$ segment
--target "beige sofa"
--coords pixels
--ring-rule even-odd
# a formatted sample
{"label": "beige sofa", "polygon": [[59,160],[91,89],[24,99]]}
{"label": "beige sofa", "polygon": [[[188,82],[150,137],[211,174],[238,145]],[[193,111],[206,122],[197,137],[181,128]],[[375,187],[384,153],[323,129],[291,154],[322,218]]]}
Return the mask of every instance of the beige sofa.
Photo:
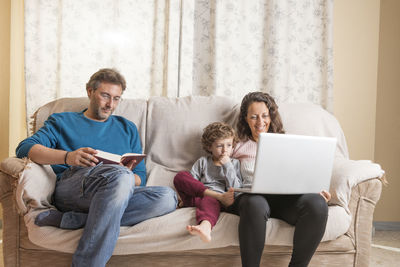
{"label": "beige sofa", "polygon": [[[287,133],[311,135],[332,136],[338,140],[330,190],[333,199],[329,202],[329,216],[326,231],[322,242],[312,260],[311,266],[368,266],[369,260],[373,212],[380,195],[384,174],[379,165],[366,161],[349,161],[347,147],[343,133],[336,119],[329,113],[318,106],[310,104],[280,104],[280,110]],[[125,99],[116,110],[116,114],[122,115],[136,123],[139,130],[144,151],[147,155],[146,162],[148,178],[147,185],[163,185],[172,186],[172,180],[176,172],[189,169],[196,159],[204,154],[199,140],[204,126],[211,122],[224,121],[234,125],[238,114],[238,103],[228,98],[227,97],[191,97],[175,98],[153,97],[148,100],[134,99]],[[36,215],[40,212],[51,207],[50,199],[55,183],[55,176],[50,167],[36,164],[26,159],[9,158],[1,161],[0,184],[0,195],[3,208],[3,245],[5,266],[68,266],[71,262],[71,255],[77,246],[82,230],[65,230],[52,227],[36,227],[33,222]],[[189,235],[185,229],[185,225],[195,223],[195,208],[183,208],[161,217],[151,219],[131,227],[121,227],[120,237],[108,266],[229,266],[241,266],[237,230],[239,218],[233,214],[222,213],[212,235],[213,239],[211,243],[203,243],[197,237]],[[262,266],[287,266],[290,258],[293,233],[294,228],[282,221],[271,218],[267,223],[266,243],[262,260]],[[66,98],[49,103],[40,108],[34,116],[33,131],[41,127],[50,113],[66,111],[82,111],[89,101],[85,98]]]}

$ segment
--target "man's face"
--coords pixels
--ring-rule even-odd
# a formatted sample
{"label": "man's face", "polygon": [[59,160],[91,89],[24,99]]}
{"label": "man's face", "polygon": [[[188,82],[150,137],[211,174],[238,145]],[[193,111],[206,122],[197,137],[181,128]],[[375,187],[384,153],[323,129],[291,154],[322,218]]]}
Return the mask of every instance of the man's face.
{"label": "man's face", "polygon": [[86,113],[86,116],[94,120],[100,121],[104,121],[108,119],[108,118],[113,112],[117,106],[121,99],[122,91],[122,87],[119,85],[108,83],[101,83],[99,87],[95,90],[90,88],[87,91],[90,102],[89,107]]}

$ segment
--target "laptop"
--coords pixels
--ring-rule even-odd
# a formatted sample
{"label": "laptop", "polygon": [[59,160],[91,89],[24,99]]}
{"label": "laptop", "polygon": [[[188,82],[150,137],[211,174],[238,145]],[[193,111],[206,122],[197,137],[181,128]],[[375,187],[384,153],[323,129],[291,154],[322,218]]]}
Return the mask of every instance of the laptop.
{"label": "laptop", "polygon": [[336,138],[328,137],[310,136],[285,134],[261,133],[259,137],[252,186],[247,188],[234,188],[238,192],[272,194],[293,194],[318,193],[324,190],[329,190],[330,183],[336,146]]}

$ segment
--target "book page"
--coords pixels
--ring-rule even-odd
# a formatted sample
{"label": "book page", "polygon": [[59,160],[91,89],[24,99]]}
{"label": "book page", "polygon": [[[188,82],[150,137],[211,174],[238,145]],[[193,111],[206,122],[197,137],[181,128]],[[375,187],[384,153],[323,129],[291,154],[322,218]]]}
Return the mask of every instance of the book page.
{"label": "book page", "polygon": [[135,164],[133,165],[132,169],[136,167],[145,157],[146,156],[145,154],[131,153],[126,153],[122,156],[115,154],[99,150],[97,150],[97,154],[93,155],[100,161],[98,162],[103,162],[103,164],[117,164],[122,163],[125,167],[131,160],[136,160]]}
{"label": "book page", "polygon": [[121,156],[120,156],[116,154],[111,153],[99,150],[97,150],[97,154],[93,155],[100,161],[98,162],[102,162],[105,164],[119,164],[120,160],[121,160]]}
{"label": "book page", "polygon": [[136,162],[133,167],[133,168],[137,166],[142,160],[143,159],[144,159],[146,155],[145,154],[127,153],[121,157],[121,162],[123,165],[127,165],[130,161],[135,160],[136,160]]}

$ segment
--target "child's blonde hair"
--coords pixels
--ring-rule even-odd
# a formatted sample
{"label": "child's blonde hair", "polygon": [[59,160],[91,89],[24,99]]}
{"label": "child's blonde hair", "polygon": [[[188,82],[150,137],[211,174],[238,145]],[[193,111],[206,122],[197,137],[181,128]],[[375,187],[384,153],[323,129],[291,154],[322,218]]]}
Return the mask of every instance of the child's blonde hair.
{"label": "child's blonde hair", "polygon": [[203,148],[206,152],[211,153],[210,148],[215,141],[221,139],[233,138],[233,146],[234,148],[238,141],[238,138],[234,129],[229,125],[225,123],[221,122],[214,122],[205,127],[203,131],[203,136],[202,134],[201,140]]}

